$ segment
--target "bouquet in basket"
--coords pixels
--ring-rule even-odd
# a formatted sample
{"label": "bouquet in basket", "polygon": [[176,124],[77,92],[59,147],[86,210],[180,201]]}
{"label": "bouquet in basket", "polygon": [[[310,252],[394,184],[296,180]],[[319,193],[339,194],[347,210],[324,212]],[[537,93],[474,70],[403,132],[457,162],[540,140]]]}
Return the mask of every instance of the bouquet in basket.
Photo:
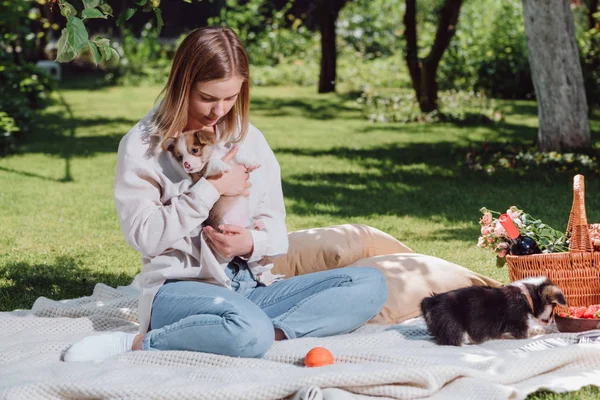
{"label": "bouquet in basket", "polygon": [[[531,238],[536,243],[542,253],[549,253],[568,252],[568,241],[564,233],[556,230],[539,220],[526,213],[512,205],[505,213],[512,221],[522,236]],[[484,214],[480,220],[481,232],[477,245],[482,248],[487,248],[493,250],[496,254],[498,267],[504,266],[506,261],[505,257],[508,253],[512,242],[506,230],[498,219],[501,213],[483,207],[479,210]]]}

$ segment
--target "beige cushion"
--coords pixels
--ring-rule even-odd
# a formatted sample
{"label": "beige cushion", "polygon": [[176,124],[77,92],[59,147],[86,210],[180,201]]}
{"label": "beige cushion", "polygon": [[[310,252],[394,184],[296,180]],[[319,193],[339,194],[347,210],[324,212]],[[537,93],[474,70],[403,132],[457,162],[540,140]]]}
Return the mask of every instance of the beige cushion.
{"label": "beige cushion", "polygon": [[355,266],[369,266],[378,269],[385,275],[389,294],[388,300],[380,314],[371,320],[370,323],[385,324],[396,324],[419,315],[420,311],[419,305],[422,299],[433,292],[440,293],[468,286],[502,286],[499,282],[471,271],[465,268],[439,258],[415,253],[404,253],[378,256],[358,260],[350,265]]}
{"label": "beige cushion", "polygon": [[289,241],[289,250],[287,255],[275,259],[273,273],[282,274],[288,277],[342,267],[350,264],[360,259],[380,255],[400,253],[412,253],[412,250],[393,237],[375,228],[360,224],[345,224],[297,231],[288,233]]}

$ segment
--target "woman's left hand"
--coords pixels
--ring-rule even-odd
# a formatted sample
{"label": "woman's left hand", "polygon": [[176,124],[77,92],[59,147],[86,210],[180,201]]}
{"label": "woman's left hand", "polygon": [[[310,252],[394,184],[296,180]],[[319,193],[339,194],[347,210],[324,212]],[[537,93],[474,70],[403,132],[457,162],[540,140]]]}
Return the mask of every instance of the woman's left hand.
{"label": "woman's left hand", "polygon": [[231,225],[222,225],[218,227],[224,232],[222,234],[209,226],[203,227],[203,232],[210,241],[214,249],[223,256],[228,258],[238,256],[247,258],[250,257],[254,249],[253,242],[253,238],[249,230],[239,226]]}

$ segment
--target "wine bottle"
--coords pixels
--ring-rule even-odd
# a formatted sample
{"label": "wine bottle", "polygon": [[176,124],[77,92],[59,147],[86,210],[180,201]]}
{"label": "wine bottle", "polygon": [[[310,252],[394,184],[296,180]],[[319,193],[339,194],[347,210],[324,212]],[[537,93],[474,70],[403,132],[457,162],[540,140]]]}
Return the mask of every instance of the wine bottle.
{"label": "wine bottle", "polygon": [[515,225],[513,221],[508,214],[502,214],[498,219],[506,231],[510,239],[510,245],[508,250],[511,255],[528,255],[542,253],[534,239],[524,235],[521,235],[519,229]]}

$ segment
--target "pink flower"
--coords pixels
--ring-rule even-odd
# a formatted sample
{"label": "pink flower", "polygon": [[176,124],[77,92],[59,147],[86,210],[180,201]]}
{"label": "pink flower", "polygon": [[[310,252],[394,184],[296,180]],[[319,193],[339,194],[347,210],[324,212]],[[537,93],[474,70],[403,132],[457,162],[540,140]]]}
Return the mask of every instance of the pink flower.
{"label": "pink flower", "polygon": [[485,212],[482,217],[480,223],[483,225],[489,225],[492,221],[492,216],[490,212]]}
{"label": "pink flower", "polygon": [[519,228],[523,226],[523,224],[520,218],[518,216],[515,220],[514,218],[513,221],[518,228],[519,226]]}
{"label": "pink flower", "polygon": [[502,236],[505,232],[505,230],[503,226],[498,222],[496,222],[496,224],[494,228],[494,230],[497,236]]}
{"label": "pink flower", "polygon": [[481,233],[484,237],[485,236],[489,235],[492,231],[491,227],[485,226],[481,228]]}
{"label": "pink flower", "polygon": [[497,257],[502,258],[503,258],[507,255],[507,251],[508,250],[505,249],[501,250],[498,254],[497,252]]}
{"label": "pink flower", "polygon": [[478,247],[482,247],[482,248],[486,246],[487,243],[486,242],[485,238],[480,236],[478,239],[477,247],[478,245]]}
{"label": "pink flower", "polygon": [[519,210],[515,207],[513,206],[505,212],[508,214],[510,218],[514,220],[518,220],[520,216],[521,212],[521,210]]}
{"label": "pink flower", "polygon": [[507,249],[508,247],[508,243],[504,242],[502,242],[497,245],[497,249]]}

